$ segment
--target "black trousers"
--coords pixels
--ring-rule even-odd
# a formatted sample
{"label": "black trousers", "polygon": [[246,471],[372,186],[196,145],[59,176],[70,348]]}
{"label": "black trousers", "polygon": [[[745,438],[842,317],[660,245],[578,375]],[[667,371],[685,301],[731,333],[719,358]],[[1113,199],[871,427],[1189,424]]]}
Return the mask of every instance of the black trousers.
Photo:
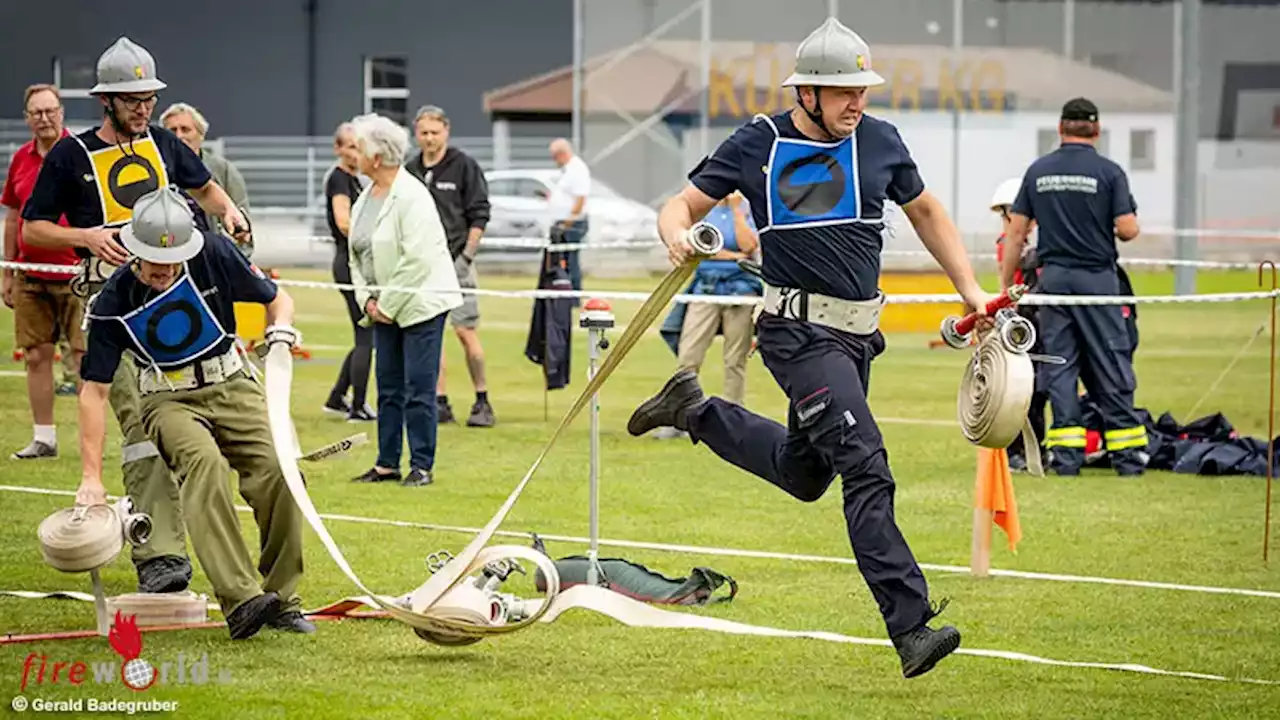
{"label": "black trousers", "polygon": [[[352,392],[352,410],[362,409],[366,403],[367,390],[371,371],[373,348],[373,327],[361,327],[357,324],[364,314],[358,306],[353,290],[340,290],[347,308],[353,331],[354,346],[345,357],[338,376],[331,390],[330,400],[336,402],[344,398],[348,387]],[[336,282],[351,282],[348,280],[337,280]]]}
{"label": "black trousers", "polygon": [[758,348],[764,363],[790,400],[786,426],[713,396],[689,420],[691,440],[705,444],[724,460],[767,481],[801,501],[812,502],[823,496],[837,474],[842,478],[843,508],[850,542],[860,570],[877,603],[891,637],[916,629],[930,617],[927,583],[894,519],[894,485],[881,435],[866,400],[871,360],[884,349],[883,335],[856,336],[809,323],[763,314],[758,321]]}
{"label": "black trousers", "polygon": [[[1121,474],[1140,474],[1146,466],[1148,441],[1144,422],[1134,408],[1135,376],[1132,364],[1133,340],[1119,304],[1093,306],[1042,306],[1038,308],[1040,330],[1045,353],[1065,358],[1065,365],[1045,365],[1044,374],[1054,419],[1044,441],[1050,455],[1050,468],[1061,474],[1077,474],[1083,464],[1086,436],[1079,399],[1078,382],[1082,381],[1089,396],[1098,403],[1104,422],[1104,439],[1112,467]],[[1057,295],[1120,295],[1120,282],[1115,269],[1093,270],[1046,265],[1040,275],[1039,292]]]}

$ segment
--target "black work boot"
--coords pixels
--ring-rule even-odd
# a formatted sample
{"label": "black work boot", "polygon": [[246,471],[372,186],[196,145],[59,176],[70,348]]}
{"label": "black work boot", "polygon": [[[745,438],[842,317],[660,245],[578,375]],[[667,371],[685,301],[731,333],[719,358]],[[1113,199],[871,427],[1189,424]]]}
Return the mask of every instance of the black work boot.
{"label": "black work boot", "polygon": [[157,557],[144,561],[136,567],[139,580],[138,589],[139,593],[158,593],[181,592],[187,589],[192,576],[192,567],[185,557],[167,555]]}
{"label": "black work boot", "polygon": [[640,436],[653,429],[661,427],[674,427],[679,430],[687,431],[687,415],[706,401],[697,379],[697,374],[691,370],[681,370],[670,378],[658,394],[643,403],[635,410],[628,423],[627,430],[632,436]]}
{"label": "black work boot", "polygon": [[262,627],[277,617],[281,601],[276,592],[266,592],[243,603],[228,615],[226,619],[230,635],[233,640],[240,640],[249,638],[256,634]]}
{"label": "black work boot", "polygon": [[940,661],[960,647],[961,634],[955,627],[948,625],[936,630],[927,626],[928,621],[939,614],[947,603],[945,599],[940,608],[929,615],[921,626],[913,630],[895,637],[892,640],[901,660],[904,678],[911,678],[924,674],[930,670]]}
{"label": "black work boot", "polygon": [[299,611],[286,611],[279,614],[268,623],[269,627],[274,629],[303,634],[311,634],[316,632],[316,626],[310,621]]}

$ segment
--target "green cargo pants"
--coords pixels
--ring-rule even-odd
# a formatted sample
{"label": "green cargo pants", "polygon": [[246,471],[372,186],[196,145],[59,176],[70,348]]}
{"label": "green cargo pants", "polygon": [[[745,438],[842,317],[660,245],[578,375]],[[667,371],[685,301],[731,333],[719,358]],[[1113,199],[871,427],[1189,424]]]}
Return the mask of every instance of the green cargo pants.
{"label": "green cargo pants", "polygon": [[124,486],[134,505],[135,510],[150,515],[153,529],[148,543],[132,548],[132,558],[135,566],[159,556],[187,556],[177,479],[161,457],[143,427],[139,411],[137,369],[129,359],[121,359],[110,387],[109,402],[123,434],[122,465]]}
{"label": "green cargo pants", "polygon": [[[281,611],[301,611],[297,588],[303,573],[302,515],[286,483],[273,447],[263,388],[241,370],[224,382],[193,390],[163,391],[139,396],[142,425],[178,477],[185,522],[197,558],[208,577],[225,616],[243,603],[265,591],[274,591],[281,597]],[[252,508],[259,531],[261,586],[256,579],[248,548],[243,541],[230,483],[231,469],[238,473],[240,494]]]}

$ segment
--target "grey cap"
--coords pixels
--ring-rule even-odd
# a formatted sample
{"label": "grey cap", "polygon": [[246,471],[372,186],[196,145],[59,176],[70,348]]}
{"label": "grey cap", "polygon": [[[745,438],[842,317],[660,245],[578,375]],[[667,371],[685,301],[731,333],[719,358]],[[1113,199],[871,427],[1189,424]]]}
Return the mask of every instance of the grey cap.
{"label": "grey cap", "polygon": [[782,83],[783,87],[802,86],[865,87],[883,84],[885,80],[872,69],[870,48],[862,38],[832,16],[805,39],[797,48],[795,72]]}
{"label": "grey cap", "polygon": [[185,262],[199,253],[204,248],[204,236],[195,226],[193,213],[186,201],[171,187],[167,186],[146,194],[139,198],[132,208],[132,221],[121,230],[121,240],[126,249],[132,254],[144,260],[159,264],[175,264]]}
{"label": "grey cap", "polygon": [[158,79],[155,61],[151,54],[141,46],[122,36],[100,56],[97,66],[97,84],[90,90],[90,94],[158,91],[167,87],[165,83]]}

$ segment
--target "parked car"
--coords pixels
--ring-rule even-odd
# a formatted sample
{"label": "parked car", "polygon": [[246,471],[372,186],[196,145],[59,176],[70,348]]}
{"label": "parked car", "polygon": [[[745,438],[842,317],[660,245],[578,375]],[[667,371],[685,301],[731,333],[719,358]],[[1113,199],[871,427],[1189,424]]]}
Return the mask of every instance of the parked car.
{"label": "parked car", "polygon": [[[512,169],[486,171],[491,209],[491,218],[486,230],[486,238],[524,238],[544,240],[549,237],[550,225],[548,199],[560,171],[555,169]],[[624,197],[601,180],[592,177],[592,189],[587,204],[589,226],[585,243],[608,243],[634,241],[659,242],[657,230],[657,212],[644,204]]]}

